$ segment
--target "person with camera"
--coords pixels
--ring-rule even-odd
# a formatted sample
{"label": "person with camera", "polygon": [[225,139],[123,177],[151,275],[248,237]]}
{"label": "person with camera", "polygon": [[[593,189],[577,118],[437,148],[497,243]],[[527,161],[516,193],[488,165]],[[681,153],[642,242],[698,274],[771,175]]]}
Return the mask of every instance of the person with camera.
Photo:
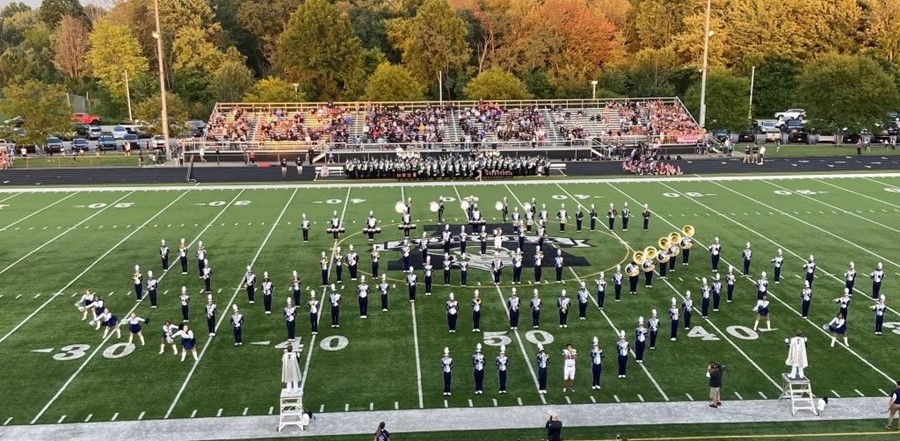
{"label": "person with camera", "polygon": [[708,366],[706,375],[709,379],[710,393],[710,398],[711,402],[708,407],[716,408],[722,404],[721,399],[720,389],[722,385],[723,371],[723,367],[721,364],[714,362],[710,362]]}
{"label": "person with camera", "polygon": [[545,426],[547,430],[547,441],[562,441],[562,424],[557,413],[550,411],[549,414],[549,419]]}

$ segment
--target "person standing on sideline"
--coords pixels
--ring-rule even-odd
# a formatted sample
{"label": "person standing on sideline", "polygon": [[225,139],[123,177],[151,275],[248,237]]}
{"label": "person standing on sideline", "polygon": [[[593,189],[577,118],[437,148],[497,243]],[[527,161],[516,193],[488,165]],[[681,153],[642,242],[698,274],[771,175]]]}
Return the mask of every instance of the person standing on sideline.
{"label": "person standing on sideline", "polygon": [[280,165],[282,178],[285,178],[287,173],[288,166],[287,159],[283,157],[280,160]]}
{"label": "person standing on sideline", "polygon": [[715,362],[713,362],[708,365],[707,372],[707,377],[709,378],[710,394],[711,402],[708,407],[716,408],[722,404],[720,391],[722,384],[723,373],[721,365]]}
{"label": "person standing on sideline", "polygon": [[[895,389],[891,394],[889,398],[888,409],[889,416],[886,424],[884,425],[885,429],[890,429],[893,422],[894,416],[900,413],[900,379],[895,382]],[[900,422],[898,422],[898,430],[900,430]]]}
{"label": "person standing on sideline", "polygon": [[562,441],[562,428],[563,426],[560,420],[558,415],[554,412],[549,412],[549,419],[545,426],[547,430],[547,441]]}
{"label": "person standing on sideline", "polygon": [[288,344],[282,356],[282,380],[285,384],[285,388],[292,391],[299,390],[300,376],[299,362],[298,359],[297,354],[293,349],[293,345]]}
{"label": "person standing on sideline", "polygon": [[298,176],[301,176],[303,172],[303,162],[300,156],[298,156],[295,161],[296,170]]}
{"label": "person standing on sideline", "polygon": [[[390,441],[390,434],[385,427],[385,422],[381,422],[375,432],[374,436],[373,441]],[[298,156],[298,165],[300,160]]]}

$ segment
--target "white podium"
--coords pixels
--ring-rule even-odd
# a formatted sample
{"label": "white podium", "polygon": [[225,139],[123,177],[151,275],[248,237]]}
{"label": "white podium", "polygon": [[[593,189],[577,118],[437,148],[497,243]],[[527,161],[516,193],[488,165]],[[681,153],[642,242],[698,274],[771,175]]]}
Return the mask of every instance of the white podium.
{"label": "white podium", "polygon": [[277,430],[279,432],[285,427],[292,425],[299,427],[301,431],[306,429],[304,428],[309,425],[309,416],[304,412],[302,404],[302,393],[298,390],[283,388],[280,393],[279,418],[279,422]]}
{"label": "white podium", "polygon": [[790,399],[792,415],[796,415],[797,411],[808,410],[812,412],[816,415],[820,415],[815,405],[814,395],[813,395],[810,382],[808,378],[802,378],[796,379],[791,377],[786,373],[782,373],[783,387],[783,392],[779,399]]}

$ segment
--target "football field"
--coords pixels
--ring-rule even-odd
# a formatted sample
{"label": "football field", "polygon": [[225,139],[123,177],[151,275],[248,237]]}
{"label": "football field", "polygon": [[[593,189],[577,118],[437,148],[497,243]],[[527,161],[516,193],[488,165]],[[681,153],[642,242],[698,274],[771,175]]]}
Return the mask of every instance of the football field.
{"label": "football field", "polygon": [[[281,311],[290,292],[291,271],[299,271],[304,290],[297,326],[304,404],[314,412],[667,401],[704,401],[709,394],[704,370],[711,360],[725,364],[726,401],[779,398],[787,351],[784,340],[800,329],[808,337],[809,377],[816,395],[833,397],[886,396],[898,375],[896,349],[900,331],[900,309],[894,287],[900,277],[897,241],[900,225],[900,174],[842,175],[520,181],[512,183],[314,183],[296,186],[85,187],[69,189],[7,189],[0,193],[0,349],[6,375],[0,377],[0,425],[278,414],[282,351],[288,335]],[[511,331],[505,306],[513,288],[511,268],[505,267],[500,285],[491,284],[490,258],[478,256],[478,242],[470,238],[468,287],[460,286],[459,270],[453,268],[450,286],[444,286],[439,237],[443,227],[428,204],[444,198],[444,219],[456,237],[467,215],[459,202],[468,196],[478,201],[490,230],[503,227],[503,261],[517,246],[510,223],[503,224],[494,204],[506,197],[511,211],[533,201],[549,213],[542,284],[535,286],[530,258],[525,261],[522,284],[514,286],[523,302],[519,328]],[[704,320],[695,312],[690,330],[680,329],[675,343],[668,339],[670,299],[692,292],[697,306],[701,277],[712,277],[707,247],[718,236],[723,246],[722,276],[730,264],[740,274],[742,249],[749,240],[753,250],[751,277],[737,277],[735,299]],[[642,275],[636,296],[623,292],[621,302],[613,302],[611,275],[616,264],[624,267],[632,255],[689,224],[696,230],[689,266],[676,265],[676,271],[646,289]],[[321,332],[312,337],[306,303],[311,289],[320,299],[331,291],[321,286],[320,255],[348,251],[351,244],[360,255],[359,269],[371,286],[368,319],[359,318],[356,284],[343,269],[341,327],[332,329],[327,306],[318,317]],[[435,239],[428,248],[436,260],[432,295],[426,297],[420,264],[417,302],[409,303],[401,264],[397,201],[412,199],[413,239],[426,233]],[[143,330],[147,346],[127,344],[128,326],[123,326],[121,339],[94,330],[73,305],[87,288],[97,292],[120,320],[132,312],[150,320]],[[655,308],[661,318],[659,342],[640,365],[630,357],[626,379],[616,378],[615,345],[619,329],[632,341],[639,316],[647,319]],[[163,320],[181,323],[180,287],[191,292],[190,326],[195,331],[199,361],[158,351]],[[821,327],[835,316],[845,270],[852,260],[859,272],[848,320],[850,346],[830,346],[830,334]],[[202,240],[213,272],[212,291],[218,309],[216,337],[208,337],[204,309],[206,300],[194,253]],[[875,336],[869,275],[879,261],[884,265],[887,304],[884,335]],[[241,280],[249,264],[260,279],[267,271],[275,285],[273,315],[264,315],[261,292],[250,306]],[[584,321],[573,306],[566,329],[557,325],[556,300],[564,288],[572,299],[583,280],[593,297]],[[769,272],[772,330],[753,330],[756,280],[762,270]],[[152,271],[159,281],[160,307],[151,311],[147,299],[136,303],[132,282],[133,265]],[[818,267],[809,319],[799,317],[804,261],[813,253]],[[383,312],[369,269],[372,249],[381,252],[380,272],[385,272],[391,284],[389,312]],[[579,352],[575,392],[562,393],[562,348],[570,341]],[[588,354],[595,335],[606,352],[601,390],[592,390]],[[484,395],[474,395],[471,356],[480,342],[488,361]],[[606,229],[606,209],[611,202],[620,210],[626,201],[633,212],[628,231]],[[541,342],[550,355],[548,394],[537,393],[536,346]],[[492,364],[502,344],[510,360],[507,394],[497,394],[497,368]],[[574,213],[578,205],[598,210],[597,231],[575,230]],[[446,346],[455,360],[452,396],[444,396],[440,360]],[[245,313],[244,346],[234,346],[229,318],[233,303]],[[448,333],[445,306],[451,292],[460,303],[458,333]],[[527,303],[536,288],[544,302],[539,329],[533,329]],[[471,302],[476,289],[483,300],[481,332],[472,332]],[[781,284],[773,284],[771,259],[780,247],[786,257]],[[182,237],[190,245],[188,275],[181,275],[176,246]],[[383,231],[370,243],[361,231],[371,210]],[[597,308],[595,290],[601,271],[610,284],[603,311]],[[163,272],[157,252],[161,238],[172,247],[171,270]],[[564,284],[554,283],[553,258],[558,248],[565,258]],[[334,214],[347,229],[337,242],[325,230]],[[299,227],[303,212],[312,223],[309,243],[302,243]],[[571,216],[562,233],[554,217],[563,203]],[[640,208],[645,203],[653,212],[648,232],[641,229]],[[529,257],[535,247],[530,233],[525,250]],[[336,269],[329,264],[329,282],[335,283]]]}

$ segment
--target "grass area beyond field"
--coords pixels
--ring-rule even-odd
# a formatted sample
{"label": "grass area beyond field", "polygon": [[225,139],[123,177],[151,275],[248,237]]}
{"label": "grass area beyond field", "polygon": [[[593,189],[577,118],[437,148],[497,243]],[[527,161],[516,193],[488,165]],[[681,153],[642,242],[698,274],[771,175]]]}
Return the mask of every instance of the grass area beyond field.
{"label": "grass area beyond field", "polygon": [[[703,370],[711,359],[727,365],[726,401],[779,397],[785,364],[784,339],[800,329],[809,337],[810,378],[817,395],[884,397],[898,375],[892,350],[900,336],[900,317],[892,289],[900,273],[900,262],[893,258],[900,214],[900,178],[859,178],[792,179],[709,179],[703,181],[561,182],[372,186],[222,187],[163,190],[156,188],[80,188],[67,193],[0,193],[0,310],[0,357],[11,374],[1,378],[0,424],[20,424],[277,414],[282,349],[287,337],[282,313],[293,269],[301,275],[303,291],[297,329],[305,405],[316,413],[427,408],[702,400],[709,394]],[[445,198],[445,220],[456,237],[464,221],[461,199],[476,198],[491,231],[496,226],[511,235],[493,205],[506,197],[511,211],[532,200],[549,213],[542,284],[536,286],[530,258],[525,263],[522,285],[511,285],[511,268],[505,267],[499,287],[492,284],[476,240],[467,243],[471,261],[468,286],[460,286],[459,271],[453,269],[450,286],[443,286],[440,243],[428,246],[435,266],[433,295],[425,296],[418,250],[412,253],[419,279],[417,302],[409,303],[400,268],[400,233],[394,204],[412,198],[413,238],[438,237],[443,227],[428,205],[440,197]],[[360,255],[359,269],[373,287],[369,252],[381,250],[380,268],[391,284],[389,312],[382,312],[376,289],[370,291],[368,318],[360,319],[355,287],[345,267],[338,290],[343,296],[340,328],[331,328],[328,307],[321,312],[318,335],[312,337],[306,306],[312,290],[320,300],[330,292],[321,286],[319,256],[338,247],[345,256],[352,245]],[[656,245],[659,238],[689,225],[697,230],[689,263],[646,289],[642,277],[636,295],[625,294],[615,303],[610,282],[603,311],[596,307],[595,287],[602,271],[608,281],[616,264],[624,266],[634,250]],[[679,329],[677,342],[669,341],[668,305],[691,290],[699,310],[700,278],[713,278],[706,248],[717,236],[723,245],[723,275],[730,264],[740,274],[740,252],[749,240],[753,250],[751,277],[738,277],[734,299],[704,321],[696,311],[690,330]],[[132,311],[151,320],[143,329],[147,345],[128,345],[125,325],[122,338],[101,339],[72,304],[87,288],[98,292],[120,319]],[[616,379],[614,349],[619,329],[632,341],[639,316],[647,319],[654,308],[662,318],[659,340],[640,366],[630,356],[627,379]],[[178,294],[183,285],[191,292],[190,325],[196,334],[200,362],[158,353],[162,321],[181,322]],[[849,315],[850,347],[830,347],[830,338],[822,328],[838,311],[833,301],[843,289],[843,273],[852,259],[860,273]],[[868,275],[879,261],[885,265],[889,311],[883,336],[874,336]],[[209,338],[203,308],[206,300],[194,253],[200,240],[208,250],[213,273],[212,294],[218,306],[216,337]],[[264,314],[261,292],[251,306],[240,282],[248,264],[261,280],[267,271],[275,285],[272,315]],[[591,294],[586,320],[579,320],[574,302],[567,329],[558,327],[556,301],[563,289],[573,299],[582,280]],[[754,330],[755,281],[762,270],[769,272],[772,327]],[[633,437],[757,433],[754,427],[641,428]],[[136,264],[159,279],[159,309],[135,300],[131,275]],[[576,231],[573,218],[562,232],[553,217],[563,204],[572,217],[579,205],[596,207],[600,217],[596,231]],[[809,320],[799,318],[803,263],[811,253],[819,266]],[[563,394],[561,349],[569,341],[580,351],[575,392]],[[591,390],[588,355],[594,335],[606,351],[602,390]],[[480,342],[488,361],[484,395],[474,395],[470,356]],[[538,342],[551,354],[547,395],[537,394],[535,359]],[[633,212],[628,231],[605,229],[607,206],[612,202],[620,211],[626,201]],[[446,346],[454,358],[453,396],[443,396],[439,361]],[[234,303],[245,313],[244,346],[234,346],[227,317]],[[493,362],[503,344],[510,362],[507,394],[498,394],[497,372]],[[514,287],[524,304],[518,329],[510,329],[505,307]],[[566,430],[570,439],[610,439],[618,428]],[[451,292],[460,303],[458,333],[448,333],[445,307]],[[536,289],[545,303],[539,329],[532,329],[527,303]],[[379,219],[382,232],[371,244],[360,231],[370,211]],[[471,301],[477,289],[483,301],[481,333],[472,332]],[[774,285],[770,260],[780,247],[786,257],[782,282]],[[347,232],[336,242],[324,231],[332,215],[342,219]],[[187,275],[182,275],[176,253],[181,237],[190,245]],[[164,273],[157,255],[161,238],[172,248],[171,269]],[[560,250],[566,263],[562,284],[555,284],[551,258]],[[536,439],[540,431],[529,429],[483,439]],[[880,425],[840,423],[833,432],[875,431]],[[313,224],[309,243],[300,242],[299,220],[304,212]],[[645,202],[653,212],[648,232],[641,229],[640,208]],[[507,236],[500,250],[505,261],[517,244]],[[414,439],[441,441],[452,435],[428,434]],[[526,242],[526,255],[534,255],[533,232]],[[784,433],[788,426],[764,425],[772,433]],[[336,268],[329,268],[329,283],[335,283]],[[455,241],[450,254],[460,253]]]}

